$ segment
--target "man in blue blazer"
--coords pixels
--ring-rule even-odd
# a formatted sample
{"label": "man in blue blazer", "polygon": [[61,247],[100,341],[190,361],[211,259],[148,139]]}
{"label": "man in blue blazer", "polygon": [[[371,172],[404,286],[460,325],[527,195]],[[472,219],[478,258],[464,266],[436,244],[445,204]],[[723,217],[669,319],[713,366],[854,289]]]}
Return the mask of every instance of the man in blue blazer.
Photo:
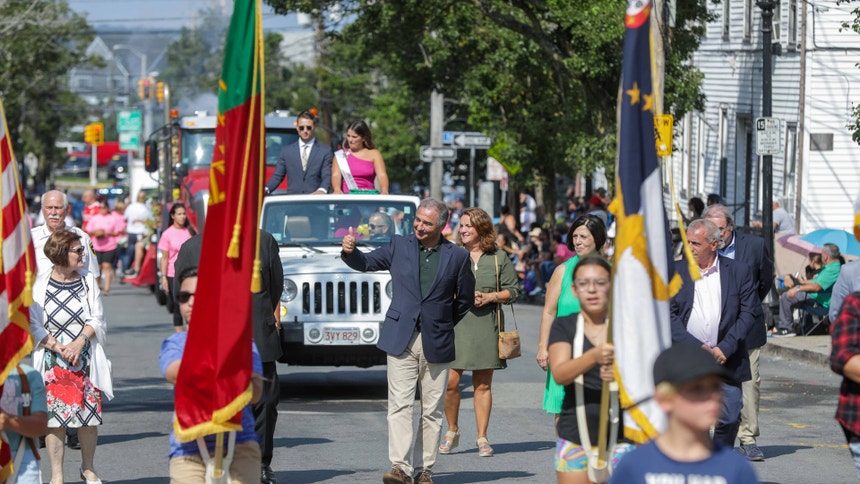
{"label": "man in blue blazer", "polygon": [[287,193],[296,194],[324,194],[331,191],[331,175],[333,154],[330,148],[315,141],[314,134],[316,126],[315,115],[305,110],[297,117],[297,125],[299,140],[284,147],[281,151],[275,171],[264,188],[267,194],[275,191],[286,175],[287,179]]}
{"label": "man in blue blazer", "polygon": [[[441,232],[447,221],[449,211],[444,203],[431,197],[421,201],[414,220],[414,234],[406,237],[395,235],[390,242],[368,253],[357,251],[353,228],[342,240],[342,258],[348,266],[361,272],[387,270],[391,272],[393,292],[391,304],[387,312],[377,346],[387,353],[389,452],[392,469],[382,477],[385,484],[411,484],[414,472],[418,483],[432,484],[432,467],[436,460],[440,436],[449,365],[455,358],[454,327],[473,306],[475,283],[468,252],[442,237]],[[422,408],[421,429],[422,441],[416,443],[413,434],[413,406],[417,385],[421,389]],[[413,461],[413,446],[419,456]]]}
{"label": "man in blue blazer", "polygon": [[765,456],[757,444],[756,439],[760,434],[758,422],[760,399],[760,382],[759,359],[761,348],[767,341],[765,316],[762,302],[773,287],[773,261],[762,238],[757,236],[736,231],[731,211],[725,206],[717,204],[709,207],[702,216],[715,224],[720,230],[723,245],[718,255],[746,263],[751,273],[758,303],[755,322],[746,338],[746,345],[749,356],[751,379],[742,383],[743,403],[738,437],[740,444],[740,452],[752,461],[763,461]]}
{"label": "man in blue blazer", "polygon": [[[751,377],[745,340],[755,322],[757,300],[750,271],[745,264],[717,255],[717,251],[722,242],[719,228],[709,220],[702,219],[691,222],[688,228],[688,240],[702,277],[694,282],[690,279],[685,261],[676,261],[676,268],[683,276],[683,287],[670,301],[671,328],[673,342],[692,342],[700,345],[712,353],[716,361],[732,371],[737,382],[749,381]],[[723,386],[723,408],[715,431],[714,440],[732,448],[738,431],[742,401],[742,392],[740,384],[733,385],[726,382]]]}

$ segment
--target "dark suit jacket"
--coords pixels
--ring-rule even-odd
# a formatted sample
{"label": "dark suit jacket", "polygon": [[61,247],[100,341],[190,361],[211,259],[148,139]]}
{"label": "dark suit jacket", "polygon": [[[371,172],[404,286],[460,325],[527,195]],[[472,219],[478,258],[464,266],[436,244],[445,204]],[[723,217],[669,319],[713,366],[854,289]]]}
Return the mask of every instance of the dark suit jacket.
{"label": "dark suit jacket", "polygon": [[[282,354],[279,336],[275,328],[274,310],[278,303],[283,289],[284,278],[277,243],[271,234],[261,230],[260,235],[261,281],[261,292],[253,295],[252,299],[253,309],[253,339],[257,346],[263,362],[276,361]],[[203,235],[197,234],[185,242],[181,247],[174,265],[178,281],[174,285],[174,298],[179,294],[179,275],[188,268],[199,266]]]}
{"label": "dark suit jacket", "polygon": [[748,349],[758,348],[766,344],[767,337],[763,311],[761,303],[773,286],[773,261],[762,238],[757,236],[734,231],[735,242],[735,260],[744,262],[750,270],[753,280],[754,288],[758,298],[756,321],[746,341]]}
{"label": "dark suit jacket", "polygon": [[364,272],[369,271],[389,270],[392,278],[393,294],[377,346],[388,354],[399,355],[405,351],[420,317],[423,349],[425,357],[429,363],[445,363],[455,360],[454,327],[471,309],[474,301],[475,280],[469,264],[469,255],[466,251],[443,238],[440,248],[440,258],[437,274],[428,293],[422,297],[419,275],[419,243],[413,234],[407,237],[394,235],[390,242],[369,253],[363,253],[357,249],[350,254],[342,253],[343,260],[353,269]]}
{"label": "dark suit jacket", "polygon": [[331,194],[331,175],[333,154],[330,148],[317,141],[312,144],[308,157],[307,170],[302,170],[300,147],[300,140],[283,147],[275,171],[266,184],[266,188],[269,193],[274,192],[286,174],[287,180],[287,193],[296,194],[303,194],[312,193],[321,188]]}
{"label": "dark suit jacket", "polygon": [[[717,345],[726,357],[725,367],[732,371],[739,382],[751,380],[749,361],[745,340],[755,322],[755,308],[759,303],[754,289],[752,277],[746,264],[723,257],[719,257],[719,271],[722,303]],[[672,337],[673,342],[690,342],[700,345],[704,343],[691,335],[686,329],[692,310],[694,298],[694,284],[686,268],[686,261],[675,261],[676,269],[682,275],[683,283],[681,290],[671,299],[670,310]]]}

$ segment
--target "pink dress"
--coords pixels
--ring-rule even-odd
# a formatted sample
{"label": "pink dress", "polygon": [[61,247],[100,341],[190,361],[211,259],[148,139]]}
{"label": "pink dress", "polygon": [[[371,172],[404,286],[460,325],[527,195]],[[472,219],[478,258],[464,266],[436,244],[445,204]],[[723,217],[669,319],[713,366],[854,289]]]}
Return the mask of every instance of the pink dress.
{"label": "pink dress", "polygon": [[[371,190],[375,188],[374,182],[376,177],[374,163],[357,157],[351,153],[347,153],[347,162],[351,173],[356,183],[358,189],[365,190]],[[342,184],[342,191],[349,194],[349,188],[344,180]]]}

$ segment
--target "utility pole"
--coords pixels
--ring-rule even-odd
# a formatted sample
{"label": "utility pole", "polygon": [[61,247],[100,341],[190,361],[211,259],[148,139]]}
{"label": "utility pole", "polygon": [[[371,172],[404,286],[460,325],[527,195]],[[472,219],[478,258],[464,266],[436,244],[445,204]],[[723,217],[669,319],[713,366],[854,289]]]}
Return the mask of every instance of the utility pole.
{"label": "utility pole", "polygon": [[[773,10],[775,6],[774,0],[758,0],[757,4],[762,10],[762,20],[761,24],[762,42],[762,117],[772,117],[772,30]],[[774,252],[773,215],[772,211],[773,191],[772,180],[773,176],[772,169],[772,155],[763,155],[762,160],[762,191],[763,197],[762,218],[763,236],[767,252],[773,257]]]}
{"label": "utility pole", "polygon": [[[444,96],[440,93],[434,90],[431,94],[430,103],[430,147],[442,147],[444,108]],[[430,195],[438,200],[442,200],[442,192],[443,162],[442,158],[434,157],[430,165],[429,175]]]}

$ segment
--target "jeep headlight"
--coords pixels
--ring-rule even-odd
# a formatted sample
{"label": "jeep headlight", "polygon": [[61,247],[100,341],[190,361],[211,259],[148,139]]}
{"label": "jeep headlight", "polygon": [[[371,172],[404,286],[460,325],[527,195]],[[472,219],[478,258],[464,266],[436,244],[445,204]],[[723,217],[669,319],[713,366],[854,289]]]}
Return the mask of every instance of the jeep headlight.
{"label": "jeep headlight", "polygon": [[393,281],[389,280],[386,285],[385,288],[385,292],[388,298],[391,299],[393,294],[393,289],[392,282]]}
{"label": "jeep headlight", "polygon": [[286,302],[290,302],[296,298],[297,294],[297,286],[293,281],[289,279],[284,279],[284,285],[281,297],[281,301]]}

